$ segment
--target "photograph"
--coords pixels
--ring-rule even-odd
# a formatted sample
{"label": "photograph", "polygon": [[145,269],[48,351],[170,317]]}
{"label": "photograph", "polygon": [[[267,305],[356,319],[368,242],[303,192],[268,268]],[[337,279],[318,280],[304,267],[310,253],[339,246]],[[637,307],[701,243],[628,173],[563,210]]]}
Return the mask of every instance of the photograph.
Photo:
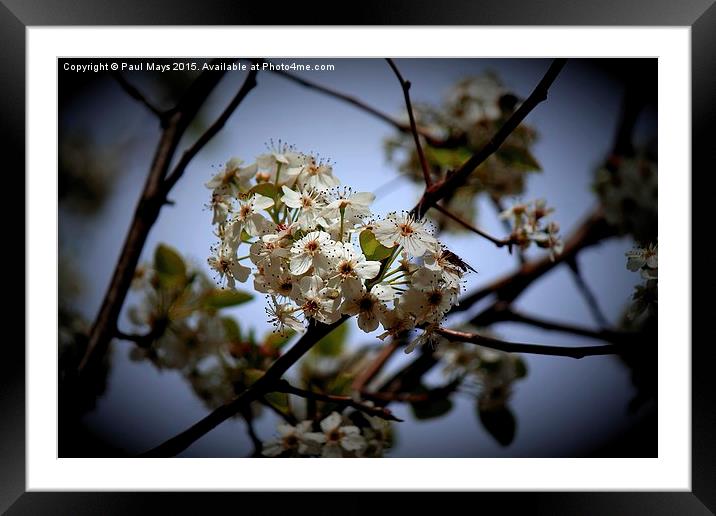
{"label": "photograph", "polygon": [[292,58],[83,57],[57,59],[58,286],[57,399],[59,458],[160,457],[249,458],[657,458],[658,454],[658,245],[658,58]]}

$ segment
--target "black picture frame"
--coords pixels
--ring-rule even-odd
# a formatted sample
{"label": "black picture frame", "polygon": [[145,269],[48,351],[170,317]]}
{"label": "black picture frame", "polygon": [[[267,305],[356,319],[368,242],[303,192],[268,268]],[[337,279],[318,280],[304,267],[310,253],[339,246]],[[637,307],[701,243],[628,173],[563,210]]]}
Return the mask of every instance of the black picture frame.
{"label": "black picture frame", "polygon": [[[708,220],[698,210],[709,205],[708,190],[701,183],[714,173],[716,135],[713,122],[716,118],[716,7],[713,0],[629,0],[544,0],[539,2],[446,0],[440,2],[400,0],[391,2],[368,0],[346,6],[337,3],[308,6],[298,2],[277,7],[264,2],[242,2],[226,0],[203,1],[200,5],[184,0],[127,1],[87,0],[60,1],[42,0],[0,0],[0,127],[6,178],[15,180],[25,199],[24,173],[25,167],[25,31],[28,26],[49,25],[260,25],[265,24],[390,25],[577,25],[689,26],[691,30],[692,114],[692,171],[691,180],[698,179],[699,188],[693,188],[692,236],[702,235]],[[311,506],[314,513],[324,513],[318,506],[300,501],[309,493],[166,494],[150,493],[57,493],[25,492],[25,366],[24,337],[5,341],[5,354],[0,362],[0,415],[0,509],[11,514],[123,514],[148,511],[148,502],[159,502],[163,512],[201,513],[218,503],[244,507],[264,507],[256,512],[274,513]],[[705,514],[716,512],[716,421],[714,376],[708,354],[710,339],[692,338],[692,492],[546,493],[479,493],[456,495],[459,499],[452,502],[483,510],[493,506],[502,512],[527,511],[536,514]],[[369,493],[339,493],[326,500],[326,513],[360,514],[385,506],[384,495]],[[18,224],[20,210],[9,208],[9,196],[4,204],[9,242],[25,242],[25,226]],[[410,494],[410,500],[425,510],[445,508],[445,501],[428,493]],[[14,294],[11,308],[33,310],[20,301],[20,274],[10,274],[5,283]],[[710,272],[708,253],[692,253],[692,270]],[[700,328],[709,303],[693,304],[692,328]],[[715,282],[711,278],[696,285],[703,293]],[[25,251],[19,260],[17,244],[13,263],[24,263]]]}

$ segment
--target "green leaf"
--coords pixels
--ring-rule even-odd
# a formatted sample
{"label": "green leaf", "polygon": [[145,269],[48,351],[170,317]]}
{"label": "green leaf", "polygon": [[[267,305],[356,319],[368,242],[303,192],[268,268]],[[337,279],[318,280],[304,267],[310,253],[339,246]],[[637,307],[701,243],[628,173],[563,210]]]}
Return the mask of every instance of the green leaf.
{"label": "green leaf", "polygon": [[154,268],[157,273],[161,286],[167,286],[180,285],[186,282],[186,264],[178,252],[171,247],[164,244],[159,244],[155,250],[154,259]]}
{"label": "green leaf", "polygon": [[288,343],[290,339],[294,336],[296,332],[287,328],[284,334],[273,332],[267,334],[264,338],[264,344],[276,349],[280,349]]}
{"label": "green leaf", "polygon": [[348,332],[348,324],[342,324],[335,329],[330,333],[324,337],[311,349],[311,353],[314,355],[326,357],[335,357],[340,355],[343,351],[347,342]]}
{"label": "green leaf", "polygon": [[429,146],[425,148],[426,157],[430,162],[443,168],[457,168],[460,166],[472,156],[472,151],[466,147],[448,148],[435,148]]}
{"label": "green leaf", "polygon": [[[446,414],[452,409],[453,405],[452,401],[447,396],[443,398],[431,399],[426,401],[414,402],[410,403],[413,414],[416,419],[422,420],[436,418]],[[413,391],[417,394],[427,393],[428,389],[424,385],[420,385]]]}
{"label": "green leaf", "polygon": [[330,381],[327,390],[328,393],[336,395],[349,395],[351,391],[351,386],[355,376],[344,372],[340,372],[337,376]]}
{"label": "green leaf", "polygon": [[[285,413],[287,412],[289,407],[288,402],[288,397],[287,393],[273,392],[272,393],[266,394],[265,397],[268,401],[278,409]],[[247,387],[252,385],[262,377],[265,373],[262,369],[248,368],[244,370],[244,381]]]}
{"label": "green leaf", "polygon": [[203,306],[208,309],[217,310],[228,307],[242,304],[252,300],[254,296],[249,293],[237,290],[228,290],[216,289],[204,294],[203,301]]}
{"label": "green leaf", "polygon": [[497,441],[501,446],[508,446],[514,439],[516,431],[516,420],[510,409],[506,407],[502,407],[494,410],[478,410],[479,418],[484,427]]}
{"label": "green leaf", "polygon": [[241,241],[245,243],[250,242],[252,239],[252,237],[243,229],[242,228],[241,235]]}
{"label": "green leaf", "polygon": [[506,359],[502,356],[496,356],[498,357],[487,359],[481,358],[479,365],[479,368],[489,374],[494,374],[501,370],[503,366],[503,360]]}
{"label": "green leaf", "polygon": [[509,166],[516,169],[526,171],[542,171],[540,164],[527,148],[511,146],[503,146],[497,151],[497,155]]}
{"label": "green leaf", "polygon": [[241,335],[240,328],[237,322],[233,318],[225,317],[221,319],[228,340],[235,342],[241,341]]}
{"label": "green leaf", "polygon": [[248,368],[244,370],[244,381],[247,387],[253,384],[266,373],[264,370],[252,368]]}
{"label": "green leaf", "polygon": [[365,230],[360,233],[359,239],[361,248],[367,260],[374,261],[381,261],[389,257],[392,253],[392,248],[386,247],[379,242],[370,230]]}
{"label": "green leaf", "polygon": [[275,200],[278,195],[278,190],[274,184],[266,182],[267,183],[260,183],[251,188],[250,193],[254,193],[268,197]]}
{"label": "green leaf", "polygon": [[274,406],[278,410],[285,414],[289,412],[289,398],[287,394],[278,392],[273,392],[265,395],[265,399]]}
{"label": "green leaf", "polygon": [[528,372],[526,364],[521,357],[518,356],[514,358],[515,362],[514,364],[515,368],[515,373],[517,378],[522,378],[526,377]]}
{"label": "green leaf", "polygon": [[452,409],[453,405],[452,401],[448,398],[443,398],[422,402],[415,402],[411,403],[411,408],[415,418],[421,420],[430,419],[440,417],[448,413]]}

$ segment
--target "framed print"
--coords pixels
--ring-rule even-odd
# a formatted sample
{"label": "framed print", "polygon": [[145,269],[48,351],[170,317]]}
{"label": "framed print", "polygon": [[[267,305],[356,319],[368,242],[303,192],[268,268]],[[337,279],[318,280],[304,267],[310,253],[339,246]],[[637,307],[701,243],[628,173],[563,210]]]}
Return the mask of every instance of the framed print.
{"label": "framed print", "polygon": [[[450,10],[426,4],[359,8],[349,27],[298,13],[287,27],[261,7],[217,5],[198,15],[190,6],[154,4],[143,12],[108,10],[41,9],[9,2],[3,13],[4,140],[25,171],[26,357],[17,347],[2,400],[10,424],[3,445],[3,502],[11,513],[64,512],[127,512],[145,503],[150,491],[229,491],[290,510],[305,495],[274,492],[323,491],[355,513],[384,502],[372,491],[463,493],[505,508],[550,513],[635,512],[704,514],[713,509],[712,383],[704,342],[692,338],[691,254],[692,228],[692,168],[713,160],[708,120],[713,111],[715,8],[705,1],[670,8],[553,3],[559,18],[502,3],[480,9],[459,1]],[[189,513],[205,503],[206,493],[193,502],[180,495],[169,502]]]}

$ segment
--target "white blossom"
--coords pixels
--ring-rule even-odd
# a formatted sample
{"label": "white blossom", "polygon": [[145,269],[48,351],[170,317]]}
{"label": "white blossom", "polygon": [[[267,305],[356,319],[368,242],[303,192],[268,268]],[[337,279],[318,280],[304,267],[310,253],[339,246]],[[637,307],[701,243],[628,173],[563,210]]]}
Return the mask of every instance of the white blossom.
{"label": "white blossom", "polygon": [[254,194],[246,200],[240,200],[238,209],[232,222],[232,234],[235,239],[239,239],[242,231],[244,231],[251,236],[257,236],[262,234],[269,223],[261,212],[273,206],[275,200],[259,194]]}
{"label": "white blossom", "polygon": [[374,233],[377,240],[386,247],[402,246],[409,255],[415,257],[420,257],[431,247],[437,245],[437,241],[429,232],[424,221],[415,220],[410,214],[403,212],[399,214],[395,213],[390,214],[384,220],[377,222]]}
{"label": "white blossom", "polygon": [[381,315],[381,323],[385,332],[377,337],[382,340],[388,337],[395,337],[406,331],[412,329],[415,325],[414,319],[399,306],[397,306],[393,309],[384,311]]}
{"label": "white blossom", "polygon": [[366,260],[362,252],[358,252],[353,244],[349,242],[339,243],[336,247],[336,255],[334,261],[335,264],[332,270],[331,275],[328,281],[332,286],[342,285],[348,288],[358,288],[362,285],[362,281],[374,278],[378,274],[380,267],[380,262]]}
{"label": "white blossom", "polygon": [[212,224],[222,224],[226,222],[232,208],[231,197],[215,190],[212,194],[212,197],[209,206],[212,210],[213,215]]}
{"label": "white blossom", "polygon": [[658,247],[656,243],[651,243],[644,247],[636,247],[632,250],[626,253],[627,261],[627,268],[631,271],[635,272],[639,271],[641,276],[644,281],[643,285],[636,285],[634,293],[632,297],[632,303],[627,312],[627,319],[634,319],[647,310],[652,314],[656,309],[658,298]]}
{"label": "white blossom", "polygon": [[236,258],[235,253],[230,246],[222,244],[215,249],[215,254],[208,258],[208,263],[211,268],[218,273],[221,280],[226,280],[228,288],[234,288],[236,280],[242,283],[248,279],[251,269],[240,264]]}
{"label": "white blossom", "polygon": [[325,208],[321,211],[321,216],[325,219],[337,219],[343,216],[344,222],[355,223],[359,222],[364,217],[370,215],[370,204],[374,201],[375,197],[374,193],[364,192],[353,193],[350,188],[344,188],[341,190],[332,190],[329,194],[329,201]]}
{"label": "white blossom", "polygon": [[314,454],[320,447],[315,441],[307,438],[310,433],[312,421],[302,421],[295,426],[284,423],[279,424],[277,428],[279,435],[279,439],[265,443],[263,447],[263,455],[270,457],[276,457],[283,454],[291,456],[305,456]]}
{"label": "white blossom", "polygon": [[276,297],[272,297],[271,302],[267,308],[268,322],[274,325],[279,333],[285,333],[287,328],[297,331],[302,331],[305,329],[302,323],[293,315],[295,312],[288,303],[278,303]]}
{"label": "white blossom", "polygon": [[312,318],[329,325],[339,319],[340,314],[337,310],[340,299],[335,293],[335,289],[325,287],[323,280],[317,276],[307,276],[302,278],[298,284],[294,286],[294,291],[292,297],[305,317]]}
{"label": "white blossom", "polygon": [[654,270],[658,270],[658,249],[656,244],[649,244],[647,247],[643,248],[638,247],[626,253],[627,259],[627,268],[633,272],[638,271],[641,269]]}
{"label": "white blossom", "polygon": [[530,246],[533,242],[539,247],[548,249],[550,253],[550,258],[553,262],[557,256],[563,252],[564,244],[559,234],[560,227],[556,221],[545,222],[545,218],[554,212],[554,208],[548,207],[544,199],[538,199],[530,203],[517,202],[500,214],[501,219],[510,220],[513,228],[510,236],[513,243],[524,249]]}
{"label": "white blossom", "polygon": [[418,323],[427,322],[437,322],[443,319],[447,312],[451,308],[455,296],[453,293],[437,284],[419,288],[411,288],[401,297],[401,308],[405,311],[413,315]]}
{"label": "white blossom", "polygon": [[248,190],[250,183],[250,179],[254,177],[258,166],[254,163],[245,167],[241,167],[243,162],[238,158],[231,158],[220,172],[213,176],[211,180],[206,183],[207,187],[213,190],[224,191],[230,187],[234,187],[241,191]]}
{"label": "white blossom", "polygon": [[323,231],[313,231],[294,243],[291,249],[290,268],[292,273],[296,275],[301,275],[305,273],[312,267],[318,271],[324,271],[328,269],[330,265],[330,261],[339,254],[337,243],[331,239],[330,235]]}
{"label": "white blossom", "polygon": [[318,162],[314,156],[308,156],[305,163],[300,169],[297,174],[296,179],[300,187],[305,188],[312,188],[316,190],[326,190],[338,185],[339,181],[333,174],[332,166],[326,163]]}
{"label": "white blossom", "polygon": [[317,432],[304,434],[306,439],[315,443],[321,447],[321,456],[325,458],[337,458],[347,456],[354,456],[367,446],[366,440],[361,434],[360,429],[353,425],[345,425],[343,419],[337,412],[332,412],[329,416],[322,420],[320,425],[322,433]]}
{"label": "white blossom", "polygon": [[313,189],[297,190],[292,190],[285,186],[282,187],[283,195],[281,199],[284,204],[290,208],[297,209],[298,213],[296,221],[302,229],[307,230],[315,229],[317,222],[325,203],[321,193]]}
{"label": "white blossom", "polygon": [[363,286],[346,288],[345,299],[340,308],[341,312],[345,314],[359,316],[357,321],[359,328],[368,333],[374,331],[378,328],[382,313],[385,309],[383,302],[376,294],[371,291],[367,291]]}

